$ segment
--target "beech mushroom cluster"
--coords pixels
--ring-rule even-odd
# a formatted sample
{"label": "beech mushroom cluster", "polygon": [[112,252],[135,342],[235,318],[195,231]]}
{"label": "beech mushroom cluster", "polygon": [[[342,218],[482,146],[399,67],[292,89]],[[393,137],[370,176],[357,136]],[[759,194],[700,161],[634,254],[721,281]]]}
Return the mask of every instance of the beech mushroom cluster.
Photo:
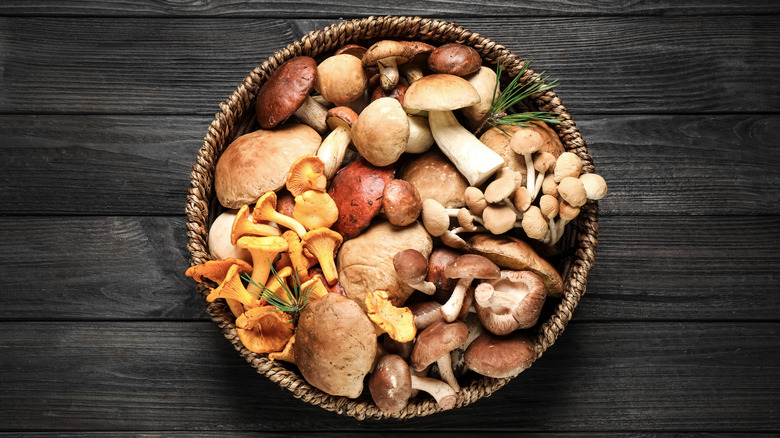
{"label": "beech mushroom cluster", "polygon": [[307,383],[331,395],[355,398],[364,394],[363,382],[379,409],[398,414],[413,398],[432,397],[441,410],[458,405],[466,372],[499,378],[516,376],[536,359],[535,343],[526,331],[537,325],[545,301],[562,297],[563,281],[556,268],[525,241],[532,238],[553,246],[584,203],[606,195],[604,179],[593,173],[582,174],[582,160],[565,150],[556,133],[542,121],[498,127],[485,123],[498,117],[494,104],[504,93],[495,69],[484,64],[477,50],[462,44],[431,45],[424,42],[383,40],[366,47],[351,43],[322,58],[296,56],[276,68],[256,94],[256,129],[238,137],[224,150],[216,166],[214,188],[222,210],[210,228],[208,246],[212,260],[187,270],[187,275],[211,288],[206,301],[224,301],[234,316],[236,333],[246,348],[267,358],[294,363]]}

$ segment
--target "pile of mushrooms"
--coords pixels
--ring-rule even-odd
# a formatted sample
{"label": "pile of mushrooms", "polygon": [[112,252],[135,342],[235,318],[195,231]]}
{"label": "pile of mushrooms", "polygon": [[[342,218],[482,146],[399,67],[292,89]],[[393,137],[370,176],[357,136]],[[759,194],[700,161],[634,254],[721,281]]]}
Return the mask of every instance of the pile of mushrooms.
{"label": "pile of mushrooms", "polygon": [[440,409],[451,409],[461,402],[461,385],[474,373],[495,378],[512,377],[526,369],[537,357],[531,332],[538,322],[546,301],[562,297],[564,281],[552,263],[537,253],[529,241],[555,246],[584,203],[604,197],[607,185],[599,175],[582,172],[582,160],[573,152],[565,152],[556,134],[544,123],[488,129],[479,138],[475,131],[484,124],[493,100],[500,95],[495,69],[484,65],[476,49],[460,44],[431,45],[423,42],[385,40],[366,47],[350,44],[319,60],[299,55],[279,66],[256,94],[256,129],[235,139],[223,152],[216,166],[214,190],[224,210],[211,225],[208,244],[212,260],[187,270],[187,275],[211,287],[208,302],[224,302],[235,317],[235,331],[248,350],[295,366],[308,383],[331,395],[355,398],[365,393],[364,382],[379,409],[398,414],[412,399],[431,398]]}

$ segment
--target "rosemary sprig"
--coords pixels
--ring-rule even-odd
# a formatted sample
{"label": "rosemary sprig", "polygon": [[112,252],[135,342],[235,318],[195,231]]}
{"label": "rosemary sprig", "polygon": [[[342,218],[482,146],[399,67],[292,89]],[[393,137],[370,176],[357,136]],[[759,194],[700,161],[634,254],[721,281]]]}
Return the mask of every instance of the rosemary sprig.
{"label": "rosemary sprig", "polygon": [[[520,79],[528,69],[531,61],[526,61],[512,80],[491,104],[486,119],[477,130],[477,134],[487,125],[501,129],[504,126],[510,125],[523,127],[527,126],[529,122],[536,121],[555,124],[562,123],[557,114],[539,111],[518,113],[512,114],[508,112],[511,108],[532,95],[546,91],[557,85],[557,80],[548,81],[543,73],[539,74],[536,79],[524,84],[520,83]],[[497,64],[497,77],[493,95],[496,95],[500,85],[500,80],[504,71],[502,62]]]}
{"label": "rosemary sprig", "polygon": [[300,312],[305,308],[308,303],[313,286],[308,286],[302,289],[300,278],[296,269],[293,269],[292,282],[292,288],[288,287],[287,284],[271,264],[270,271],[277,282],[281,285],[285,295],[287,297],[287,301],[280,297],[273,291],[264,285],[258,285],[247,272],[240,275],[242,279],[255,286],[260,290],[259,298],[264,300],[269,304],[275,307],[272,311],[277,311],[290,314],[293,318],[287,322],[297,322]]}

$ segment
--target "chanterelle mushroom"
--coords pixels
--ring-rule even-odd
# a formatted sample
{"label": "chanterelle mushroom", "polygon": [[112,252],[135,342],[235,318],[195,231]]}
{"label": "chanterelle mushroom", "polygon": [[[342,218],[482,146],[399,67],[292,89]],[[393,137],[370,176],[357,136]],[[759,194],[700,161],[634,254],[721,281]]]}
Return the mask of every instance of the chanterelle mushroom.
{"label": "chanterelle mushroom", "polygon": [[256,110],[258,122],[265,129],[273,128],[294,114],[299,120],[313,128],[321,134],[327,131],[326,120],[327,109],[312,99],[308,94],[315,84],[317,73],[316,61],[312,58],[307,56],[297,56],[279,66],[260,89],[256,101]]}
{"label": "chanterelle mushroom", "polygon": [[265,224],[256,223],[251,220],[251,217],[249,205],[243,205],[235,215],[230,234],[230,242],[232,245],[236,245],[238,238],[245,236],[280,236],[281,232],[277,227]]}
{"label": "chanterelle mushroom", "polygon": [[480,185],[505,163],[502,158],[482,143],[470,132],[459,124],[452,111],[473,105],[480,102],[480,96],[469,82],[457,76],[444,74],[433,74],[422,78],[411,84],[404,98],[404,109],[427,110],[429,114],[428,118],[431,132],[439,147],[473,186]]}
{"label": "chanterelle mushroom", "polygon": [[466,254],[461,256],[451,265],[445,269],[444,275],[450,278],[459,278],[458,282],[450,297],[441,309],[446,321],[451,322],[455,321],[461,310],[467,289],[471,284],[472,280],[477,279],[496,279],[500,278],[500,271],[498,266],[486,258],[475,254]]}
{"label": "chanterelle mushroom", "polygon": [[334,260],[336,252],[343,241],[342,236],[336,232],[326,228],[318,228],[310,231],[302,236],[302,240],[304,251],[317,259],[323,272],[323,275],[329,285],[333,285],[338,279],[338,274]]}
{"label": "chanterelle mushroom", "polygon": [[295,198],[295,205],[293,213],[293,218],[302,224],[308,230],[312,230],[316,228],[328,228],[334,224],[338,218],[338,209],[332,198],[326,193],[313,190],[308,190]]}
{"label": "chanterelle mushroom", "polygon": [[319,157],[311,155],[307,155],[299,158],[290,166],[286,179],[286,187],[292,196],[296,197],[309,190],[314,190],[322,192],[325,191],[327,184],[327,179],[324,173],[325,169],[324,163]]}
{"label": "chanterelle mushroom", "polygon": [[237,246],[248,250],[252,254],[253,264],[252,280],[256,284],[250,284],[247,288],[248,292],[257,293],[261,292],[260,286],[265,285],[270,273],[271,264],[279,252],[286,251],[288,247],[287,241],[281,237],[271,236],[267,237],[245,236],[238,239]]}
{"label": "chanterelle mushroom", "polygon": [[530,328],[536,323],[546,298],[546,289],[540,277],[529,271],[501,271],[501,278],[497,280],[482,282],[475,289],[475,304],[476,312],[483,326],[488,330],[497,335],[506,335],[518,329]]}
{"label": "chanterelle mushroom", "polygon": [[301,237],[306,233],[305,227],[293,218],[282,214],[276,211],[276,202],[277,198],[275,192],[269,191],[259,198],[252,212],[252,217],[255,222],[267,221],[268,222],[274,222],[278,224],[294,231]]}

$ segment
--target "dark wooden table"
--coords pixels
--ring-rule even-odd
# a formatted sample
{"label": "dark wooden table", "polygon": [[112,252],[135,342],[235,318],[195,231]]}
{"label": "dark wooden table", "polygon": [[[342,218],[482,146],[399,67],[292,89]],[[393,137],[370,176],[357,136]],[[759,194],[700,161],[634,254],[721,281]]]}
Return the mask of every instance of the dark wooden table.
{"label": "dark wooden table", "polygon": [[[698,432],[736,434],[780,431],[780,57],[780,4],[771,2],[623,1],[609,8],[588,2],[491,0],[436,2],[400,1],[370,8],[362,2],[204,2],[31,0],[0,3],[0,313],[0,435],[59,436],[113,436],[162,433],[226,436],[252,430],[280,434],[422,431],[571,433],[577,435]],[[403,422],[355,421],[304,403],[258,374],[239,357],[207,315],[190,279],[182,275],[188,265],[184,209],[191,165],[215,111],[243,78],[272,53],[309,32],[344,18],[389,14],[446,18],[501,43],[560,81],[556,90],[581,129],[600,174],[610,183],[610,194],[601,202],[600,239],[588,290],[563,336],[533,367],[492,396],[462,409]]]}

